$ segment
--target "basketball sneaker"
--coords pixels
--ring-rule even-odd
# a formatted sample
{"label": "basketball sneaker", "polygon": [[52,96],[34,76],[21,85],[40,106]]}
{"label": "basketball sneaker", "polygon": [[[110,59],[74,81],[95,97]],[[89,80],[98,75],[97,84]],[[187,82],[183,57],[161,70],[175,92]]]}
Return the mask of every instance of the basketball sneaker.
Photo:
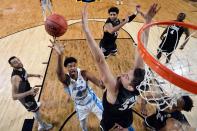
{"label": "basketball sneaker", "polygon": [[51,129],[53,127],[52,124],[44,123],[43,124],[39,124],[38,129],[38,131],[47,131]]}

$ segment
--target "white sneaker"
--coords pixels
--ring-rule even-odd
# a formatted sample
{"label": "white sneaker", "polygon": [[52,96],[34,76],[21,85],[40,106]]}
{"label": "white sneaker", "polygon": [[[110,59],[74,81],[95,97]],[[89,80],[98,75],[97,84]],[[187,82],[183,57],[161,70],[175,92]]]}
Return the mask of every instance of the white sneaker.
{"label": "white sneaker", "polygon": [[40,107],[41,106],[41,102],[37,102],[37,106]]}
{"label": "white sneaker", "polygon": [[47,131],[51,129],[53,127],[52,124],[44,123],[45,124],[40,125],[42,124],[39,124],[38,129],[38,131]]}
{"label": "white sneaker", "polygon": [[121,3],[117,0],[116,3],[118,5]]}

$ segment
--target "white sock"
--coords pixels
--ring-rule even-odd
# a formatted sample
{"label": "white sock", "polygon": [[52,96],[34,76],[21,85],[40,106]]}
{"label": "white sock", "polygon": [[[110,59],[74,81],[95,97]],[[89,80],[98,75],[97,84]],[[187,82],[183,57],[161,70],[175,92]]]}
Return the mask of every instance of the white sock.
{"label": "white sock", "polygon": [[41,118],[39,111],[35,112],[34,113],[34,117],[36,121],[37,121],[39,125],[43,125],[44,123]]}

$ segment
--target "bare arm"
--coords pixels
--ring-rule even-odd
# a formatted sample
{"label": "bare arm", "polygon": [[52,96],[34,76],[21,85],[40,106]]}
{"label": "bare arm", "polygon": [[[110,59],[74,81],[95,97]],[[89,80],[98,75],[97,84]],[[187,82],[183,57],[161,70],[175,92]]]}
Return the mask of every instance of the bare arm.
{"label": "bare arm", "polygon": [[[125,20],[123,21],[118,25],[113,27],[111,23],[109,23],[105,24],[104,29],[105,32],[109,32],[110,34],[114,34],[112,33],[116,32],[128,22],[128,21]],[[128,18],[127,17],[127,19],[128,19]]]}
{"label": "bare arm", "polygon": [[[152,20],[152,19],[158,11],[158,10],[161,8],[157,9],[157,4],[153,4],[149,9],[147,13],[145,15],[142,13],[140,14],[144,17],[145,21],[145,24],[147,24],[151,22]],[[136,47],[135,54],[136,52],[134,64],[134,69],[138,68],[142,68],[142,69],[144,68],[144,64],[143,60],[140,55],[137,48]],[[142,40],[144,44],[145,48],[147,46],[149,34],[149,29],[146,29],[143,34],[142,36]]]}
{"label": "bare arm", "polygon": [[64,83],[65,77],[65,75],[62,63],[63,59],[62,61],[63,57],[63,55],[57,55],[57,62],[56,71],[58,78],[60,82]]}
{"label": "bare arm", "polygon": [[83,69],[82,74],[86,79],[91,81],[93,83],[98,87],[101,89],[105,89],[105,87],[102,81],[102,80],[97,79],[96,77],[89,72],[84,70]]}
{"label": "bare arm", "polygon": [[99,48],[90,31],[88,26],[87,9],[87,4],[84,8],[84,9],[82,13],[82,25],[86,38],[88,45],[95,60],[97,64],[99,71],[101,75],[101,79],[102,79],[108,91],[109,92],[113,94],[117,91],[115,87],[116,83],[116,80],[111,72],[107,63],[106,62],[103,54]]}
{"label": "bare arm", "polygon": [[161,35],[160,37],[161,41],[166,33],[167,33],[168,27],[166,28],[165,29]]}
{"label": "bare arm", "polygon": [[27,77],[36,77],[41,78],[43,76],[39,74],[27,74]]}
{"label": "bare arm", "polygon": [[58,43],[55,41],[49,41],[54,45],[50,47],[52,48],[56,51],[56,55],[57,59],[56,57],[57,60],[56,71],[59,81],[66,87],[68,86],[70,81],[69,82],[69,78],[65,75],[64,71],[63,62],[63,58],[64,46],[62,44]]}
{"label": "bare arm", "polygon": [[186,36],[185,38],[185,42],[180,46],[180,49],[184,49],[185,46],[189,40],[190,33],[188,28],[185,28],[184,32]]}
{"label": "bare arm", "polygon": [[21,79],[19,76],[14,76],[11,78],[12,90],[12,96],[13,100],[18,100],[30,95],[33,95],[34,96],[38,93],[39,89],[40,88],[33,88],[30,90],[26,92],[22,93],[18,93],[18,90]]}

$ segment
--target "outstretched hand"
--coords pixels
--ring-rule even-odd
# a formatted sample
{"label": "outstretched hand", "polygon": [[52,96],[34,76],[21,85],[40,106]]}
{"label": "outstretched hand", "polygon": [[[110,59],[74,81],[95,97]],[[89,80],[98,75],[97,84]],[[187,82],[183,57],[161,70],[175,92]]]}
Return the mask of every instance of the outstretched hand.
{"label": "outstretched hand", "polygon": [[150,23],[152,19],[155,15],[160,9],[162,7],[158,7],[158,4],[154,4],[156,3],[152,4],[146,14],[141,13],[143,14],[142,15],[144,18],[146,22],[146,23]]}
{"label": "outstretched hand", "polygon": [[38,95],[39,89],[38,87],[33,87],[29,92],[31,93],[29,94],[35,97],[36,95],[37,93]]}
{"label": "outstretched hand", "polygon": [[62,55],[64,51],[64,47],[65,48],[63,44],[58,43],[57,40],[52,41],[51,39],[50,41],[52,44],[52,46],[48,46],[51,48],[55,50],[58,55]]}
{"label": "outstretched hand", "polygon": [[85,5],[82,11],[82,26],[83,30],[87,32],[88,30],[89,32],[88,23],[88,18],[87,5],[89,4],[85,4]]}
{"label": "outstretched hand", "polygon": [[141,6],[140,5],[136,5],[136,9],[137,13],[140,13],[141,12],[140,8],[141,10]]}

